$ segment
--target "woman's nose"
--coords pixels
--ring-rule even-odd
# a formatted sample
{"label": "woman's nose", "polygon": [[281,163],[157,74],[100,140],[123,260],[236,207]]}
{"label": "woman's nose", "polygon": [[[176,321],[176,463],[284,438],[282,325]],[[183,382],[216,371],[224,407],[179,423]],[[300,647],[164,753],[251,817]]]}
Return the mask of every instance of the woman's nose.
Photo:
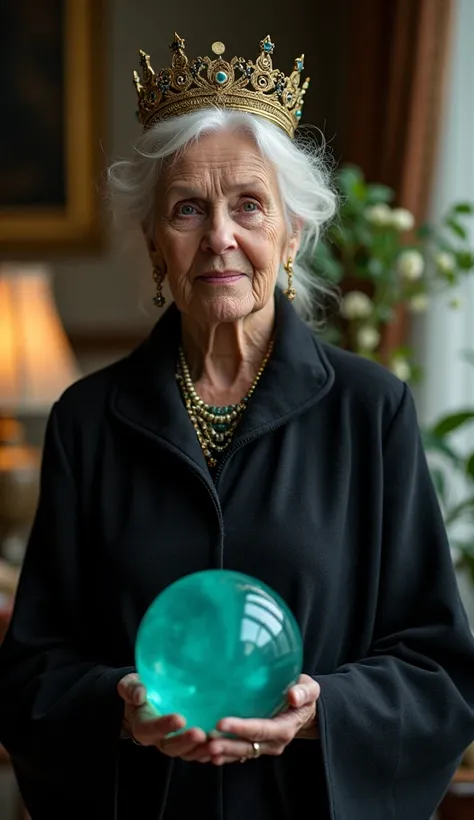
{"label": "woman's nose", "polygon": [[209,216],[202,239],[201,246],[202,250],[206,251],[210,251],[216,254],[222,254],[226,251],[236,249],[238,246],[235,236],[235,225],[229,214],[222,211],[220,211]]}

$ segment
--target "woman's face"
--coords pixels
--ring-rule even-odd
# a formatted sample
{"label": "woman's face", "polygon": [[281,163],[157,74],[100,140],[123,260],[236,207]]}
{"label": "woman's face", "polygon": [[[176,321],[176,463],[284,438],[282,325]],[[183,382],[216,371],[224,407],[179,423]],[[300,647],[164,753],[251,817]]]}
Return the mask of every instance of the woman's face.
{"label": "woman's face", "polygon": [[296,252],[296,236],[289,240],[275,172],[264,160],[250,137],[230,132],[204,136],[161,175],[156,196],[156,218],[150,248],[151,261],[166,275],[177,307],[200,322],[215,323],[237,320],[262,309],[272,296],[280,263]]}

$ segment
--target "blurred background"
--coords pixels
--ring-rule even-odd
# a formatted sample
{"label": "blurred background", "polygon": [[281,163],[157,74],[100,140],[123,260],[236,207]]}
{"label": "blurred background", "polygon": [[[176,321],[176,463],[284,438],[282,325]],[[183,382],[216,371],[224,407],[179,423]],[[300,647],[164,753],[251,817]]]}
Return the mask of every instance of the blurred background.
{"label": "blurred background", "polygon": [[[152,304],[154,289],[149,264],[139,236],[115,233],[105,197],[104,170],[111,161],[129,156],[139,131],[132,75],[140,48],[151,54],[154,69],[168,66],[174,31],[185,38],[189,56],[209,54],[212,41],[224,41],[227,54],[256,59],[259,41],[269,33],[275,44],[274,65],[288,73],[302,52],[310,82],[303,119],[323,132],[341,194],[341,213],[310,262],[316,275],[329,279],[343,295],[340,314],[329,314],[324,333],[330,341],[382,362],[413,387],[422,433],[451,542],[461,593],[474,627],[474,50],[474,0],[301,0],[294,9],[281,1],[236,7],[207,0],[166,4],[147,0],[0,0],[0,68],[5,79],[0,147],[0,601],[5,629],[37,496],[38,473],[45,422],[53,402],[72,381],[126,354],[146,335],[160,314]],[[474,819],[474,764],[469,753],[439,813],[439,820]],[[24,817],[6,755],[0,750],[0,818]]]}

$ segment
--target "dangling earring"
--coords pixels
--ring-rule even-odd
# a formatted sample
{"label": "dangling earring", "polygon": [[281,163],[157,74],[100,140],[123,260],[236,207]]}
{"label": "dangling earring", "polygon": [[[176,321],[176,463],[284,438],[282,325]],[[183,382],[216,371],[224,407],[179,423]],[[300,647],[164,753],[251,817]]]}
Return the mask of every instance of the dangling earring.
{"label": "dangling earring", "polygon": [[291,302],[293,301],[296,295],[296,291],[293,286],[293,261],[291,257],[289,257],[287,262],[284,266],[284,269],[287,274],[288,278],[288,286],[284,293],[288,300]]}
{"label": "dangling earring", "polygon": [[153,299],[153,303],[156,307],[161,308],[165,305],[166,301],[165,297],[164,297],[162,288],[163,286],[164,276],[158,267],[155,266],[153,269],[153,278],[156,284],[156,294]]}

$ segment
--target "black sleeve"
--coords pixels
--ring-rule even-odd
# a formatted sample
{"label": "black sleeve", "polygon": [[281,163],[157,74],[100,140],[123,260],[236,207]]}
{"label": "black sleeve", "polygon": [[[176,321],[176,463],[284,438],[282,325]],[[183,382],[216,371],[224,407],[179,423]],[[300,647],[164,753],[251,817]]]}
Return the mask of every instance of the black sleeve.
{"label": "black sleeve", "polygon": [[378,599],[372,645],[368,656],[337,669],[335,673],[315,677],[320,684],[319,723],[331,809],[331,820],[428,820],[445,793],[465,748],[474,739],[474,643],[459,596],[445,529],[420,440],[414,403],[407,387],[384,441],[384,494]]}
{"label": "black sleeve", "polygon": [[81,544],[74,477],[60,437],[57,404],[50,414],[44,444],[39,502],[23,566],[12,619],[0,652],[0,739],[10,754],[25,802],[33,818],[47,817],[47,806],[92,805],[97,812],[87,815],[99,817],[100,797],[92,796],[100,783],[104,811],[114,798],[115,767],[124,705],[116,692],[117,681],[130,670],[112,668],[91,655],[91,645],[81,631],[81,609],[84,605],[81,590],[85,569],[81,564]]}

